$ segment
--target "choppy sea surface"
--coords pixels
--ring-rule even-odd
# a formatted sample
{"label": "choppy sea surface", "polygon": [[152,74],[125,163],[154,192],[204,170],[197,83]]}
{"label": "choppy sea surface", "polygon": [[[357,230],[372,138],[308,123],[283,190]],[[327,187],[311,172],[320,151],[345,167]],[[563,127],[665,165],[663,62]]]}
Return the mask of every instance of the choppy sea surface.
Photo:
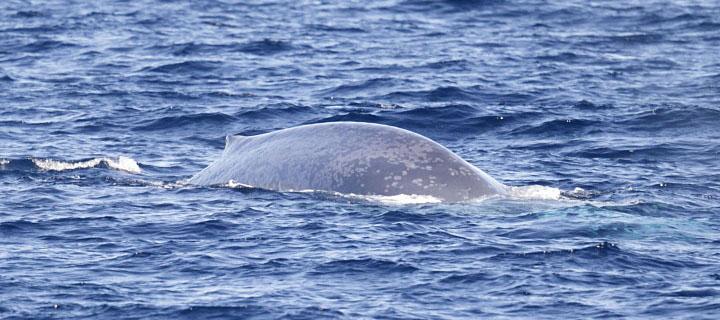
{"label": "choppy sea surface", "polygon": [[[9,319],[277,319],[427,319],[526,318],[530,319],[647,318],[720,319],[720,3],[716,1],[323,1],[6,1],[0,2],[0,318]],[[320,193],[285,193],[242,187],[196,187],[183,182],[220,155],[227,134],[253,134],[324,121],[364,121],[398,126],[432,138],[510,187],[546,186],[528,197],[493,198],[466,203],[390,202]]]}

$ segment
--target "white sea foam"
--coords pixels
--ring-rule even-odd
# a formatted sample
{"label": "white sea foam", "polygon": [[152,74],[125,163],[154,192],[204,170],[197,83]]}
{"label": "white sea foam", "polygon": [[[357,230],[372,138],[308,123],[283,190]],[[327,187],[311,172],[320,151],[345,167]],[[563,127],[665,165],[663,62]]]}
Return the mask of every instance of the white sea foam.
{"label": "white sea foam", "polygon": [[[443,199],[428,195],[402,194],[389,196],[375,195],[370,195],[346,194],[335,192],[329,193],[337,196],[395,205],[433,203],[441,203]],[[525,186],[508,187],[509,194],[509,198],[513,199],[532,200],[562,200],[562,190],[557,188],[538,185]],[[223,186],[231,188],[255,188],[251,185],[245,184],[230,180]],[[314,193],[317,192],[327,193],[327,192],[310,189],[304,190],[284,190],[284,192]],[[491,198],[497,198],[493,196],[489,196],[471,200],[474,202],[481,202]],[[572,193],[581,193],[586,192],[580,188],[576,188]]]}
{"label": "white sea foam", "polygon": [[138,164],[134,159],[128,157],[120,156],[115,160],[105,158],[104,161],[106,161],[108,166],[114,169],[128,172],[133,173],[138,173],[142,172],[142,171]]}
{"label": "white sea foam", "polygon": [[6,159],[0,159],[0,166],[2,166],[6,165],[10,163],[10,161]]}
{"label": "white sea foam", "polygon": [[181,180],[173,182],[162,181],[142,180],[136,180],[137,183],[144,185],[166,189],[170,190],[173,189],[181,188],[187,186],[187,184],[185,181]]}
{"label": "white sea foam", "polygon": [[393,205],[415,204],[430,203],[439,203],[443,200],[429,195],[402,194],[389,196],[381,195],[361,195],[350,193],[328,192],[309,189],[304,190],[288,190],[288,192],[293,192],[312,193],[319,192],[327,194],[331,194],[335,196],[374,202]]}
{"label": "white sea foam", "polygon": [[528,185],[530,186],[509,187],[509,195],[513,198],[524,199],[547,200],[559,200],[561,197],[561,190],[557,188],[538,185]]}
{"label": "white sea foam", "polygon": [[[389,196],[371,195],[343,194],[345,193],[320,191],[311,189],[304,189],[302,190],[285,190],[282,192],[313,193],[318,193],[330,194],[336,196],[349,198],[395,205],[430,203],[438,203],[442,202],[441,199],[432,196],[422,195],[408,195],[404,194]],[[251,185],[235,182],[234,180],[230,180],[223,186],[231,188],[255,188]]]}
{"label": "white sea foam", "polygon": [[90,160],[78,162],[66,162],[48,159],[32,159],[33,163],[41,169],[51,171],[58,171],[71,170],[85,168],[91,168],[96,166],[100,164],[103,158],[96,158]]}
{"label": "white sea foam", "polygon": [[51,171],[60,171],[80,169],[88,168],[92,168],[104,163],[110,168],[131,173],[139,173],[142,171],[136,161],[128,157],[121,156],[116,159],[106,158],[107,157],[96,158],[84,161],[74,162],[69,162],[47,159],[32,159],[32,162],[41,169]]}
{"label": "white sea foam", "polygon": [[438,198],[432,196],[426,195],[414,195],[398,194],[400,195],[386,196],[357,196],[371,201],[380,202],[386,204],[398,205],[409,204],[438,203],[443,201]]}
{"label": "white sea foam", "polygon": [[224,186],[231,188],[253,188],[253,186],[236,182],[232,179],[228,181],[228,183]]}

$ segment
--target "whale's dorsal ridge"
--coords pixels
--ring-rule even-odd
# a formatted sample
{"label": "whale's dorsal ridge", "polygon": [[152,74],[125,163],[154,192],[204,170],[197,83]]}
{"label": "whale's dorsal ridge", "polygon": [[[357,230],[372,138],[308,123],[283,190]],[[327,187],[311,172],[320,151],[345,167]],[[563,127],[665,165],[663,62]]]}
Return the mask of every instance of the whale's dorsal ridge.
{"label": "whale's dorsal ridge", "polygon": [[238,135],[227,135],[225,138],[225,149],[227,149],[232,145],[237,144],[238,142],[247,140],[249,138],[248,136]]}
{"label": "whale's dorsal ridge", "polygon": [[402,195],[424,195],[451,202],[464,201],[491,195],[504,195],[507,191],[505,186],[443,146],[428,138],[404,129],[385,125],[354,122],[331,122],[320,124],[311,124],[255,135],[230,135],[226,137],[226,146],[221,157],[188,180],[190,184],[209,185],[225,184],[231,181],[265,189],[284,191],[303,190],[331,191],[346,194],[391,196]]}

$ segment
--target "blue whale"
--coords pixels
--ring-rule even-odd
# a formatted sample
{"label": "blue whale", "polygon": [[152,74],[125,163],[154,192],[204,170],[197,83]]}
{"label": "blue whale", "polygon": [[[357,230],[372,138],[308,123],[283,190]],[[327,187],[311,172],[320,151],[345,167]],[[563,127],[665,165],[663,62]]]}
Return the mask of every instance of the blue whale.
{"label": "blue whale", "polygon": [[443,201],[458,202],[493,195],[507,195],[508,188],[443,146],[424,136],[392,126],[357,122],[329,122],[295,127],[253,136],[226,136],[226,145],[221,157],[191,178],[188,183],[199,185],[219,185],[231,182],[278,191],[299,191],[308,190],[336,192],[346,194],[384,196],[408,195],[431,196]]}

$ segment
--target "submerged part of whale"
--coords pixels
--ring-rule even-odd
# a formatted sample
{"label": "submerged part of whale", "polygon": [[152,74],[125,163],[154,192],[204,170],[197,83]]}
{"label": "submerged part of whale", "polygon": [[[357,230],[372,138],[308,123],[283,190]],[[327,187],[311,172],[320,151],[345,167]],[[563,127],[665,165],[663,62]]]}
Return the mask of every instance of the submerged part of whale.
{"label": "submerged part of whale", "polygon": [[222,157],[189,179],[189,184],[212,185],[226,184],[231,181],[255,187],[281,191],[298,191],[305,190],[328,191],[348,194],[385,196],[406,195],[432,196],[444,201],[463,201],[490,195],[507,193],[508,188],[441,145],[421,135],[402,129],[385,125],[355,122],[332,122],[300,126],[254,136],[228,136]]}

